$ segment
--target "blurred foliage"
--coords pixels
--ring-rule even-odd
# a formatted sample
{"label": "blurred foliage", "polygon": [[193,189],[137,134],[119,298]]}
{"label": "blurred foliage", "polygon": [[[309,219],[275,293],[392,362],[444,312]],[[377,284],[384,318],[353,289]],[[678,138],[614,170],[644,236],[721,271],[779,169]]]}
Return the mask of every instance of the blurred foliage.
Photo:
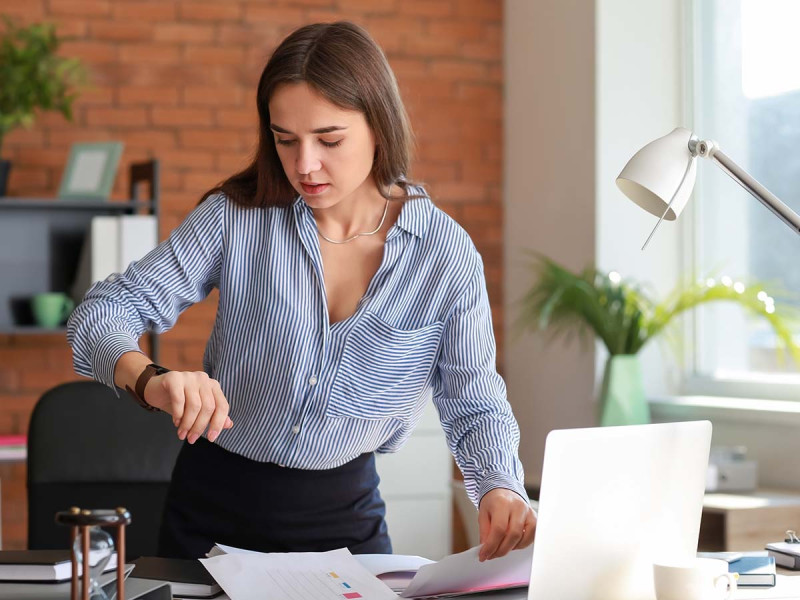
{"label": "blurred foliage", "polygon": [[12,19],[4,15],[5,30],[0,37],[0,151],[4,136],[16,127],[31,127],[35,121],[35,109],[59,111],[67,120],[73,120],[72,105],[87,77],[85,69],[78,58],[65,58],[57,56],[59,45],[68,38],[58,38],[53,23],[33,24],[26,27],[17,26]]}
{"label": "blurred foliage", "polygon": [[522,330],[546,330],[554,337],[585,337],[589,331],[604,343],[610,355],[636,354],[649,341],[664,332],[680,314],[702,304],[720,301],[734,302],[749,313],[768,321],[777,338],[780,348],[789,351],[795,362],[800,364],[800,351],[792,339],[791,323],[798,321],[796,310],[782,304],[780,313],[775,307],[774,300],[761,286],[730,281],[718,282],[711,278],[679,286],[662,301],[657,302],[646,294],[641,286],[590,267],[576,274],[543,255],[534,254],[533,270],[537,278],[523,298],[518,324]]}

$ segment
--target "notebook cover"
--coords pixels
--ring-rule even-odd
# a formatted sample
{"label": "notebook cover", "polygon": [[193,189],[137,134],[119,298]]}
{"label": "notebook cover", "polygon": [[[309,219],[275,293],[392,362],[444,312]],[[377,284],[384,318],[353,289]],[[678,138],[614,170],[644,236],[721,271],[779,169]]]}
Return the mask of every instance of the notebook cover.
{"label": "notebook cover", "polygon": [[745,556],[740,559],[729,564],[729,572],[738,573],[739,577],[737,582],[739,586],[774,586],[776,583],[776,571],[775,558],[771,556]]}
{"label": "notebook cover", "polygon": [[179,583],[196,584],[214,586],[218,585],[211,575],[199,561],[194,559],[181,559],[154,557],[141,557],[131,562],[136,565],[133,576],[136,578],[149,579]]}
{"label": "notebook cover", "polygon": [[0,566],[11,565],[41,565],[54,566],[61,563],[69,562],[71,559],[71,554],[69,550],[54,549],[56,550],[26,550],[20,551],[4,550],[0,551]]}
{"label": "notebook cover", "polygon": [[[52,583],[65,581],[71,579],[71,551],[62,549],[44,550],[0,551],[0,583],[28,582],[43,583]],[[115,551],[103,569],[107,572],[116,568],[117,555]],[[89,560],[96,565],[98,551],[91,551]]]}

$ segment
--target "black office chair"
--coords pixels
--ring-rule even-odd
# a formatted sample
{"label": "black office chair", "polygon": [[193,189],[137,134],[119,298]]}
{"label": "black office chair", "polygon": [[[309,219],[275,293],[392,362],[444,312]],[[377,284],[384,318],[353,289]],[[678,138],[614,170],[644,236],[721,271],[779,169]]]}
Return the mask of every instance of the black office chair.
{"label": "black office chair", "polygon": [[158,530],[171,473],[181,445],[170,418],[166,414],[146,412],[126,393],[121,391],[119,398],[105,385],[92,381],[77,381],[59,385],[44,393],[33,410],[28,435],[28,545],[30,549],[69,548],[69,529],[54,522],[55,512],[75,506],[83,508],[113,508],[124,506],[132,514],[132,522],[126,531],[126,557],[152,556],[156,554]]}

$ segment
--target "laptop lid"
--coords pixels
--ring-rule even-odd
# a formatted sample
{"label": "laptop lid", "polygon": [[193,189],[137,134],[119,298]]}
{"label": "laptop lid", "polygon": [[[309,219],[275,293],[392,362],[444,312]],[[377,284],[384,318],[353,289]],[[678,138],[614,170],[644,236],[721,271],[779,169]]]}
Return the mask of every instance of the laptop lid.
{"label": "laptop lid", "polygon": [[692,558],[696,555],[712,429],[710,421],[559,430],[551,431],[546,441],[539,506],[539,518],[535,539],[528,600],[549,600],[559,598],[574,600],[650,600],[654,598],[652,565],[659,560]]}

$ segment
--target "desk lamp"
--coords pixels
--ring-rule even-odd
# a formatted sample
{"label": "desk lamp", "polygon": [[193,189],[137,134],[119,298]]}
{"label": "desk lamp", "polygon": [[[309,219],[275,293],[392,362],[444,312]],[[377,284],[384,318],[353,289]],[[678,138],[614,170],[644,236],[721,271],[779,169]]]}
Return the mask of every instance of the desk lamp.
{"label": "desk lamp", "polygon": [[617,185],[624,194],[642,208],[660,218],[641,250],[646,247],[662,220],[675,220],[688,202],[696,177],[696,158],[701,157],[710,159],[792,229],[800,234],[800,217],[768,190],[720,150],[718,144],[711,140],[701,140],[689,130],[678,127],[667,135],[652,141],[637,152],[628,162],[616,180]]}

